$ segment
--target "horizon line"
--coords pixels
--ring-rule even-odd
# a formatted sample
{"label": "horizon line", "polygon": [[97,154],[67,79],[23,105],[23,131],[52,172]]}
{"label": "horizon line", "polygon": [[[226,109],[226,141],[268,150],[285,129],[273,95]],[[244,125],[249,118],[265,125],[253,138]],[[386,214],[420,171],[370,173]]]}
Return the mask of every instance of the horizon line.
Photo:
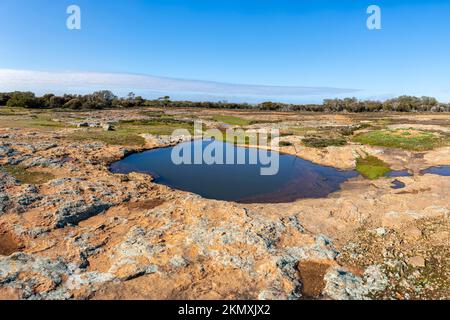
{"label": "horizon line", "polygon": [[0,90],[13,91],[29,90],[44,94],[46,91],[83,93],[101,88],[106,90],[123,92],[138,91],[143,96],[148,96],[155,93],[178,96],[197,96],[208,97],[214,100],[234,99],[241,100],[245,99],[261,101],[265,99],[274,98],[282,100],[290,100],[317,99],[326,96],[331,96],[335,97],[347,94],[361,92],[361,89],[329,87],[325,86],[290,86],[230,83],[226,82],[180,78],[131,73],[83,71],[45,71],[18,69],[0,68]]}

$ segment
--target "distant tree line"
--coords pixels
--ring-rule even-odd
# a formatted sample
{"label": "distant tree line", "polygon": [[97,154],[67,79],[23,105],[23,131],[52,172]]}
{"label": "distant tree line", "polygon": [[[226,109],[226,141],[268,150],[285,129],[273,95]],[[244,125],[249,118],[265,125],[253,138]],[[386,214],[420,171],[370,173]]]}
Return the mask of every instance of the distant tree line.
{"label": "distant tree line", "polygon": [[402,96],[384,101],[368,100],[359,100],[355,98],[335,99],[327,99],[321,104],[292,104],[272,102],[264,102],[259,104],[237,103],[232,103],[224,101],[214,102],[173,101],[167,96],[156,99],[145,99],[131,92],[125,97],[119,98],[110,91],[104,90],[85,95],[77,95],[67,94],[60,96],[48,93],[39,98],[33,92],[22,92],[0,93],[0,106],[45,109],[95,110],[96,109],[148,107],[179,108],[237,109],[273,111],[326,112],[438,112],[450,112],[450,104],[440,103],[435,98],[426,97]]}
{"label": "distant tree line", "polygon": [[125,98],[119,98],[110,91],[106,90],[98,91],[91,94],[83,95],[78,95],[66,94],[62,96],[58,96],[53,94],[46,94],[41,97],[37,97],[33,92],[22,92],[0,93],[0,106],[17,107],[36,109],[63,109],[82,110],[103,109],[117,107],[123,107],[123,108],[143,106],[145,100],[141,97],[137,97],[131,93]]}

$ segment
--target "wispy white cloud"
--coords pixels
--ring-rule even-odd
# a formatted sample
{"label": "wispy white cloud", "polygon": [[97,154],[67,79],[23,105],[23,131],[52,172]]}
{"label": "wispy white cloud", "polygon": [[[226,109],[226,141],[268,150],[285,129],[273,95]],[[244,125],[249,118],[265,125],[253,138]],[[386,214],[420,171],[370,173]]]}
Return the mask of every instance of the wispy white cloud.
{"label": "wispy white cloud", "polygon": [[280,100],[317,99],[355,93],[360,90],[354,89],[324,87],[278,86],[236,84],[171,78],[146,75],[88,72],[52,72],[6,69],[0,69],[0,91],[28,90],[40,93],[51,92],[60,93],[64,92],[83,93],[99,89],[108,89],[120,94],[132,91],[145,95],[156,94],[167,94],[179,97],[204,97],[234,100],[242,100],[246,97],[252,100],[263,100],[267,98],[276,98]]}

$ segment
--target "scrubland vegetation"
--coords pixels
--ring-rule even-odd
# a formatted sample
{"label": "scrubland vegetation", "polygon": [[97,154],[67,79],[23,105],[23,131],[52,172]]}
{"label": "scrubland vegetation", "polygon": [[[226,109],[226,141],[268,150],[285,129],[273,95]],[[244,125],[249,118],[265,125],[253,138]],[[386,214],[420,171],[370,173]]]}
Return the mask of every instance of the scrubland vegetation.
{"label": "scrubland vegetation", "polygon": [[376,146],[395,148],[406,149],[404,150],[421,151],[430,150],[447,143],[439,134],[428,132],[413,130],[376,130],[358,135],[354,138],[354,141],[364,144]]}
{"label": "scrubland vegetation", "polygon": [[22,92],[0,93],[0,106],[5,106],[17,108],[50,109],[91,110],[97,109],[116,108],[151,107],[228,109],[256,110],[277,111],[324,112],[380,112],[384,111],[403,112],[450,112],[450,104],[438,102],[434,97],[423,97],[403,96],[387,100],[383,102],[370,100],[361,101],[355,98],[335,99],[327,99],[321,104],[292,104],[273,102],[265,102],[257,104],[239,103],[232,103],[224,101],[212,102],[173,101],[167,96],[154,99],[145,99],[130,92],[126,97],[119,98],[110,91],[104,90],[85,95],[66,94],[62,96],[57,96],[53,94],[46,94],[39,98],[33,92]]}

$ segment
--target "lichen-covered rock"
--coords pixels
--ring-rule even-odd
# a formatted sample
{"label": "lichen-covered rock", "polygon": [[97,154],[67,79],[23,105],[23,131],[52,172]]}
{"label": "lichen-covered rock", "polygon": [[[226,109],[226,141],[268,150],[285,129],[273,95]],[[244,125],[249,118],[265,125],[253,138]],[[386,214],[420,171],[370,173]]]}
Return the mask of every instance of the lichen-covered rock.
{"label": "lichen-covered rock", "polygon": [[102,129],[105,131],[114,131],[114,126],[110,123],[104,123],[106,124],[102,124]]}
{"label": "lichen-covered rock", "polygon": [[11,289],[17,292],[19,297],[23,299],[66,299],[72,295],[65,289],[60,290],[65,278],[73,272],[68,265],[62,262],[23,253],[18,253],[7,257],[0,257],[0,292]]}
{"label": "lichen-covered rock", "polygon": [[2,158],[11,157],[16,155],[20,153],[9,145],[11,144],[2,144],[4,145],[0,145],[0,159]]}
{"label": "lichen-covered rock", "polygon": [[68,225],[75,225],[82,221],[99,214],[104,212],[111,207],[111,203],[105,203],[99,200],[97,200],[90,204],[83,201],[78,201],[66,203],[61,205],[57,210],[55,214],[55,221],[54,223],[56,228],[62,228]]}
{"label": "lichen-covered rock", "polygon": [[9,198],[8,194],[4,193],[5,192],[0,192],[0,215],[4,213],[5,212],[7,207],[8,207],[10,198]]}
{"label": "lichen-covered rock", "polygon": [[325,275],[325,279],[326,285],[323,294],[333,299],[340,300],[361,300],[368,299],[370,294],[376,293],[385,289],[387,285],[387,280],[379,267],[374,265],[368,268],[362,277],[356,276],[349,272],[336,267]]}
{"label": "lichen-covered rock", "polygon": [[62,167],[65,163],[63,159],[59,158],[47,158],[39,156],[38,157],[34,157],[21,161],[21,165],[28,167],[36,167],[53,168]]}

